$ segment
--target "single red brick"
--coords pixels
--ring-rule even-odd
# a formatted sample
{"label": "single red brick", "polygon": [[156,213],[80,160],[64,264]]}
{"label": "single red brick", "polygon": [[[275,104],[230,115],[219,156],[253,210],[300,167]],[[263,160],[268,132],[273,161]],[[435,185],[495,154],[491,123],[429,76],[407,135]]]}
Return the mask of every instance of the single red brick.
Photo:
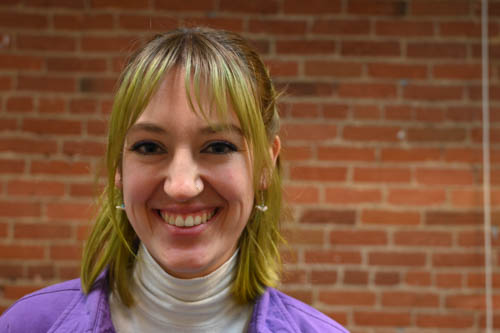
{"label": "single red brick", "polygon": [[477,37],[481,36],[481,24],[479,23],[467,21],[453,21],[449,22],[439,22],[439,29],[440,35],[445,36],[452,36],[456,37],[458,36],[471,37]]}
{"label": "single red brick", "polygon": [[25,118],[23,121],[23,125],[22,127],[24,131],[39,134],[58,134],[73,135],[77,135],[81,134],[82,129],[82,125],[80,121],[71,120],[51,119]]}
{"label": "single red brick", "polygon": [[382,295],[381,302],[384,307],[393,307],[432,308],[436,308],[440,306],[439,294],[429,293],[414,292],[398,291],[390,291],[388,292],[383,292]]}
{"label": "single red brick", "polygon": [[394,234],[394,242],[396,245],[407,246],[420,246],[443,247],[447,247],[451,246],[453,241],[453,237],[452,233],[443,231],[417,231],[413,230],[411,231],[399,231]]}
{"label": "single red brick", "polygon": [[24,34],[17,37],[17,47],[22,50],[27,50],[46,51],[50,52],[59,51],[64,52],[71,51],[75,51],[76,47],[76,40],[74,37],[54,35],[24,35]]}
{"label": "single red brick", "polygon": [[439,161],[441,158],[441,150],[437,148],[411,148],[407,149],[403,148],[382,148],[381,153],[381,160],[384,161],[396,162],[407,163],[422,162],[429,161]]}
{"label": "single red brick", "polygon": [[307,279],[307,272],[304,270],[296,270],[286,269],[281,275],[281,283],[286,285],[293,284],[305,284]]}
{"label": "single red brick", "polygon": [[411,271],[407,273],[406,274],[405,280],[408,285],[417,286],[430,286],[431,284],[431,275],[429,272]]}
{"label": "single red brick", "polygon": [[402,266],[415,267],[424,266],[427,261],[425,253],[417,252],[370,252],[368,257],[368,261],[370,265],[381,266]]}
{"label": "single red brick", "polygon": [[361,253],[358,251],[345,251],[323,250],[309,250],[305,252],[305,262],[311,264],[318,263],[351,264],[361,264]]}
{"label": "single red brick", "polygon": [[463,87],[459,86],[430,85],[417,85],[413,84],[405,87],[403,93],[405,98],[415,100],[439,101],[448,100],[458,100],[462,99],[464,95],[464,91]]}
{"label": "single red brick", "polygon": [[399,127],[381,126],[355,126],[349,125],[344,127],[342,132],[344,140],[355,141],[395,142],[398,141],[398,133],[401,129]]}
{"label": "single red brick", "polygon": [[401,279],[399,273],[397,272],[377,272],[375,275],[375,285],[388,286],[393,286],[399,284]]}
{"label": "single red brick", "polygon": [[411,14],[418,16],[462,16],[469,15],[471,11],[471,3],[466,0],[442,0],[438,1],[428,0],[421,0],[411,3]]}
{"label": "single red brick", "polygon": [[56,8],[77,9],[83,9],[85,6],[84,0],[74,0],[70,1],[64,0],[24,0],[23,2],[24,6],[36,7],[45,8],[43,9],[50,8]]}
{"label": "single red brick", "polygon": [[416,324],[418,327],[427,328],[435,327],[438,328],[456,328],[454,329],[463,328],[472,328],[474,323],[474,319],[472,315],[464,314],[457,315],[439,314],[418,314],[416,320]]}
{"label": "single red brick", "polygon": [[313,123],[309,124],[284,124],[281,130],[282,137],[287,140],[309,140],[313,141],[320,140],[326,140],[336,138],[337,134],[337,126],[333,124],[317,123],[319,124]]}
{"label": "single red brick", "polygon": [[331,285],[336,283],[337,279],[337,272],[332,270],[333,271],[325,270],[314,270],[314,268],[311,272],[310,282],[314,285],[320,284]]}
{"label": "single red brick", "polygon": [[395,84],[385,83],[345,83],[339,85],[338,93],[340,97],[356,98],[361,99],[384,99],[395,98],[397,94],[397,90]]}
{"label": "single red brick", "polygon": [[114,23],[113,15],[109,14],[92,14],[94,13],[85,14],[81,14],[54,14],[53,19],[53,23],[54,27],[58,30],[71,30],[78,31],[80,30],[85,31],[90,30],[94,31],[101,30],[112,30]]}
{"label": "single red brick", "polygon": [[128,10],[135,9],[145,9],[149,8],[148,1],[123,0],[90,0],[90,7],[99,9],[106,8],[124,9]]}
{"label": "single red brick", "polygon": [[324,182],[328,181],[335,182],[342,182],[346,180],[347,174],[347,168],[343,167],[323,167],[315,166],[317,167],[307,166],[298,166],[294,167],[290,167],[290,179],[295,180],[299,180],[320,181]]}
{"label": "single red brick", "polygon": [[410,325],[411,319],[409,312],[400,312],[364,311],[354,311],[353,318],[355,325],[373,327],[371,326],[379,327],[383,326],[392,327],[406,327]]}
{"label": "single red brick", "polygon": [[43,65],[43,60],[41,57],[12,54],[0,54],[0,69],[7,70],[37,71],[41,70]]}
{"label": "single red brick", "polygon": [[349,14],[362,15],[369,15],[396,16],[405,15],[407,11],[407,5],[405,1],[397,0],[381,1],[359,0],[350,0],[347,4],[347,11]]}
{"label": "single red brick", "polygon": [[367,285],[369,280],[369,273],[365,271],[360,271],[348,270],[344,272],[343,281],[343,283],[347,285]]}
{"label": "single red brick", "polygon": [[411,179],[411,174],[410,169],[404,168],[391,168],[369,167],[355,167],[354,169],[353,180],[356,182],[370,182],[393,183],[409,183]]}
{"label": "single red brick", "polygon": [[102,78],[95,77],[89,78],[91,77],[84,77],[79,80],[79,91],[87,93],[111,93],[115,91],[116,85],[116,78],[110,78],[100,77]]}
{"label": "single red brick", "polygon": [[284,191],[285,197],[288,202],[300,204],[299,203],[305,204],[303,203],[317,203],[319,200],[319,192],[316,187],[308,186],[286,186]]}
{"label": "single red brick", "polygon": [[0,27],[6,28],[23,29],[37,29],[41,30],[47,28],[48,24],[47,16],[42,14],[28,14],[22,13],[13,10],[9,11],[2,10],[0,13]]}
{"label": "single red brick", "polygon": [[52,160],[48,161],[42,160],[33,160],[31,166],[31,174],[52,174],[61,175],[61,174],[78,176],[76,175],[88,175],[90,172],[90,167],[89,163],[85,162],[70,162],[58,160]]}
{"label": "single red brick", "polygon": [[453,169],[417,168],[415,176],[418,184],[429,185],[471,185],[475,183],[475,178],[473,170]]}
{"label": "single red brick", "polygon": [[55,268],[53,264],[46,264],[48,265],[40,264],[34,264],[36,265],[31,265],[27,266],[27,276],[29,279],[36,280],[50,280],[55,278]]}
{"label": "single red brick", "polygon": [[[43,246],[33,245],[0,245],[0,259],[6,259],[13,260],[11,259],[24,260],[30,260],[43,259],[45,256],[45,250]],[[0,205],[1,208],[1,202]]]}
{"label": "single red brick", "polygon": [[219,29],[227,30],[242,33],[244,30],[244,25],[245,19],[240,17],[205,17],[184,17],[183,21],[187,26],[191,26],[195,27],[200,26],[204,26]]}
{"label": "single red brick", "polygon": [[389,225],[420,225],[420,212],[402,211],[378,210],[370,209],[368,210],[363,210],[362,212],[361,219],[364,224]]}
{"label": "single red brick", "polygon": [[349,20],[341,19],[335,18],[337,19],[315,19],[312,28],[312,32],[319,35],[321,34],[344,35],[368,35],[370,31],[370,20],[363,20],[358,18],[354,20]]}
{"label": "single red brick", "polygon": [[59,202],[57,203],[50,203],[46,204],[46,214],[49,219],[56,220],[61,220],[65,221],[70,220],[80,220],[89,221],[95,213],[95,208],[87,203],[63,202]]}
{"label": "single red brick", "polygon": [[373,41],[370,40],[366,41],[341,41],[341,54],[346,57],[353,56],[365,56],[372,57],[376,56],[387,57],[399,57],[401,54],[401,46],[399,42],[393,41]]}
{"label": "single red brick", "polygon": [[[19,174],[24,173],[25,167],[25,162],[24,160],[16,159],[12,159],[0,158],[0,174]],[[0,144],[1,146],[1,142],[0,140]]]}
{"label": "single red brick", "polygon": [[29,223],[21,223],[17,222],[14,227],[14,237],[17,239],[45,239],[49,240],[54,239],[69,239],[72,234],[72,230],[70,226],[66,225],[59,225],[47,224],[35,223],[37,224]]}
{"label": "single red brick", "polygon": [[62,245],[52,245],[50,248],[50,258],[53,260],[80,260],[82,255],[82,247],[80,246]]}
{"label": "single red brick", "polygon": [[56,97],[40,97],[38,100],[38,111],[41,113],[46,114],[50,114],[54,113],[55,114],[64,113],[66,110],[66,103],[65,99],[60,98]]}
{"label": "single red brick", "polygon": [[368,66],[368,74],[373,77],[378,78],[398,78],[419,79],[423,79],[427,78],[429,73],[428,66],[424,65],[402,64],[378,63],[369,63]]}
{"label": "single red brick", "polygon": [[382,195],[380,189],[357,189],[341,187],[331,187],[326,189],[325,199],[327,203],[338,204],[348,204],[371,203],[377,203],[381,201]]}
{"label": "single red brick", "polygon": [[311,14],[325,14],[340,13],[341,9],[341,0],[313,0],[306,2],[298,0],[288,0],[284,2],[283,10],[285,14],[296,14],[300,15]]}
{"label": "single red brick", "polygon": [[282,156],[283,156],[286,161],[301,161],[308,160],[312,158],[312,151],[311,147],[305,146],[288,146],[283,148],[280,154]]}
{"label": "single red brick", "polygon": [[60,182],[51,181],[35,180],[12,180],[7,183],[7,194],[14,196],[32,196],[36,197],[41,196],[63,196],[65,193],[65,184]]}
{"label": "single red brick", "polygon": [[320,245],[324,243],[325,236],[323,230],[310,230],[302,228],[288,228],[282,231],[285,238],[290,244],[294,244],[307,245],[307,244],[314,245]]}
{"label": "single red brick", "polygon": [[[221,0],[219,4],[219,9],[223,11],[231,12],[235,12],[249,14],[251,13],[256,14],[277,14],[279,10],[279,5],[278,1],[274,0],[259,0],[243,2],[237,2],[230,0]],[[184,7],[184,2],[182,2],[182,3]]]}
{"label": "single red brick", "polygon": [[340,146],[320,146],[317,153],[319,160],[336,161],[356,161],[371,162],[375,161],[375,149],[371,148],[364,148]]}
{"label": "single red brick", "polygon": [[17,86],[18,90],[22,91],[43,92],[54,92],[69,93],[75,91],[75,79],[67,77],[38,76],[28,76],[24,75],[18,77]]}
{"label": "single red brick", "polygon": [[367,245],[371,246],[378,245],[387,245],[388,239],[387,235],[385,231],[380,231],[372,230],[374,231],[362,230],[335,230],[330,233],[330,242],[334,245],[345,245],[362,246]]}
{"label": "single red brick", "polygon": [[269,69],[270,73],[273,77],[284,76],[298,76],[298,63],[295,61],[291,61],[274,59],[270,59],[265,61],[266,65]]}
{"label": "single red brick", "polygon": [[317,209],[307,209],[302,215],[300,219],[301,223],[335,224],[344,225],[354,225],[356,218],[356,214],[354,210],[349,210]]}
{"label": "single red brick", "polygon": [[49,58],[46,60],[47,64],[47,68],[49,71],[62,72],[102,72],[106,71],[107,67],[107,61],[103,58],[67,58],[57,57],[55,58]]}
{"label": "single red brick", "polygon": [[133,37],[121,36],[108,37],[108,36],[90,36],[86,37],[82,37],[81,41],[81,45],[82,51],[87,52],[119,52],[121,53],[129,51],[134,47],[134,43],[137,39]]}
{"label": "single red brick", "polygon": [[410,128],[407,132],[407,140],[411,142],[464,142],[467,137],[465,129],[461,128]]}
{"label": "single red brick", "polygon": [[315,40],[303,39],[301,40],[280,40],[276,41],[276,52],[279,54],[285,54],[289,55],[292,54],[300,55],[323,54],[331,54],[335,53],[336,49],[336,45],[335,41],[329,40]]}
{"label": "single red brick", "polygon": [[467,56],[467,45],[462,43],[446,42],[408,42],[406,53],[409,58],[434,58],[439,59],[439,58],[462,59]]}
{"label": "single red brick", "polygon": [[484,265],[484,255],[477,253],[432,253],[432,263],[433,267],[463,267],[461,268],[470,267],[479,267]]}
{"label": "single red brick", "polygon": [[299,34],[302,35],[306,33],[307,26],[307,22],[304,20],[265,19],[250,19],[248,24],[250,32],[255,33],[263,33],[275,35],[295,35]]}
{"label": "single red brick", "polygon": [[338,77],[357,77],[361,76],[362,70],[362,64],[353,62],[347,62],[316,60],[312,60],[305,63],[305,74],[309,76],[329,77],[329,76],[337,78]]}
{"label": "single red brick", "polygon": [[277,82],[276,87],[278,91],[283,91],[290,95],[297,97],[303,96],[316,97],[321,97],[332,96],[336,88],[334,83],[330,82],[324,82],[298,81],[296,82]]}
{"label": "single red brick", "polygon": [[17,153],[38,154],[48,154],[57,152],[57,142],[52,140],[46,140],[26,139],[22,137],[8,137],[4,138],[0,138],[0,152],[4,152],[9,151]]}
{"label": "single red brick", "polygon": [[9,98],[8,97],[6,104],[6,110],[9,112],[18,112],[22,113],[26,112],[30,112],[34,110],[34,102],[32,97],[24,96],[14,96]]}
{"label": "single red brick", "polygon": [[390,189],[388,195],[387,201],[392,204],[400,205],[423,206],[437,206],[441,205],[445,202],[446,198],[446,192],[442,189],[438,189],[434,190],[430,189],[418,189],[402,188],[400,189]]}
{"label": "single red brick", "polygon": [[106,150],[106,146],[103,142],[83,141],[66,141],[63,145],[63,150],[62,148],[63,153],[71,156],[75,155],[92,156],[97,156],[95,157],[103,156]]}
{"label": "single red brick", "polygon": [[426,213],[425,220],[427,225],[432,225],[455,226],[466,226],[481,225],[483,222],[483,214],[480,212],[466,212],[444,211],[428,211]]}
{"label": "single red brick", "polygon": [[430,21],[413,21],[404,19],[406,20],[382,20],[375,22],[375,34],[382,36],[389,36],[412,37],[418,37],[433,36],[435,30],[434,26],[434,22]]}
{"label": "single red brick", "polygon": [[166,31],[171,30],[177,27],[179,23],[178,19],[167,15],[163,16],[139,15],[119,15],[119,26],[128,30],[135,30],[158,31]]}
{"label": "single red brick", "polygon": [[323,291],[319,293],[319,301],[326,304],[331,305],[354,306],[375,306],[376,296],[374,292],[366,291]]}
{"label": "single red brick", "polygon": [[437,287],[446,288],[462,288],[463,286],[463,277],[461,273],[439,273],[437,274],[436,275],[436,285]]}

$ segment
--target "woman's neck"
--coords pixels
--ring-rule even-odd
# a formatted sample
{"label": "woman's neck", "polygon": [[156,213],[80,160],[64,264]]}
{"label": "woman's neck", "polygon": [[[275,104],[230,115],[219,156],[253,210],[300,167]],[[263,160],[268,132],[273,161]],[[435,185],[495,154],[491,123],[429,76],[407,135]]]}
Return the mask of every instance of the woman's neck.
{"label": "woman's neck", "polygon": [[[142,244],[139,250],[133,275],[131,291],[136,304],[131,308],[126,316],[133,318],[133,322],[128,322],[127,325],[135,325],[138,331],[150,331],[172,329],[204,332],[211,330],[242,332],[246,328],[252,309],[252,305],[241,305],[237,304],[232,294],[231,289],[235,274],[238,257],[237,250],[229,260],[213,272],[206,276],[192,279],[180,279],[172,276],[165,272],[154,259]],[[112,316],[117,315],[112,306]]]}

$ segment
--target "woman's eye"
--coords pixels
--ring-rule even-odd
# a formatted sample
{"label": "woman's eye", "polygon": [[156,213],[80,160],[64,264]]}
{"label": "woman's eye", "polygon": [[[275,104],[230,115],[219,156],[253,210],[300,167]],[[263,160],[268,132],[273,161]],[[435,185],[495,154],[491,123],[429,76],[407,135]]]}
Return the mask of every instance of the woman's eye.
{"label": "woman's eye", "polygon": [[163,153],[165,150],[158,144],[154,142],[150,141],[143,141],[135,143],[130,150],[144,155],[151,155]]}
{"label": "woman's eye", "polygon": [[238,151],[238,148],[233,144],[229,142],[223,141],[217,141],[219,142],[214,142],[209,144],[203,151],[203,152],[213,154],[227,154]]}

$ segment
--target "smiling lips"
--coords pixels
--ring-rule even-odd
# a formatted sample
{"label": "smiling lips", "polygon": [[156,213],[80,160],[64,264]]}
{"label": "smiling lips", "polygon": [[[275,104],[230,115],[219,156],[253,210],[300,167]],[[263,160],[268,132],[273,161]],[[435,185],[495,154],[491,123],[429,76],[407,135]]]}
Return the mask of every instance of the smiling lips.
{"label": "smiling lips", "polygon": [[202,211],[192,214],[181,214],[169,213],[165,211],[160,211],[160,215],[164,221],[171,225],[179,227],[191,227],[206,223],[209,220],[216,214],[217,209],[213,209],[208,211]]}

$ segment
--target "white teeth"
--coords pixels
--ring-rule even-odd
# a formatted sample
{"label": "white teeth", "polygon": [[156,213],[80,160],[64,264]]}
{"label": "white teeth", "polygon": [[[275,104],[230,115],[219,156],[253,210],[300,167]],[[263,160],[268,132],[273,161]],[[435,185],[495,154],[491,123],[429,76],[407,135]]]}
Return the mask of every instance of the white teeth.
{"label": "white teeth", "polygon": [[190,227],[205,223],[215,215],[216,210],[215,209],[210,212],[205,212],[200,215],[191,215],[184,217],[180,215],[167,215],[169,214],[161,211],[161,215],[165,222],[171,225],[174,225],[178,227]]}
{"label": "white teeth", "polygon": [[177,216],[176,220],[175,221],[175,225],[179,227],[185,226],[184,225],[184,221],[182,217],[181,216]]}

